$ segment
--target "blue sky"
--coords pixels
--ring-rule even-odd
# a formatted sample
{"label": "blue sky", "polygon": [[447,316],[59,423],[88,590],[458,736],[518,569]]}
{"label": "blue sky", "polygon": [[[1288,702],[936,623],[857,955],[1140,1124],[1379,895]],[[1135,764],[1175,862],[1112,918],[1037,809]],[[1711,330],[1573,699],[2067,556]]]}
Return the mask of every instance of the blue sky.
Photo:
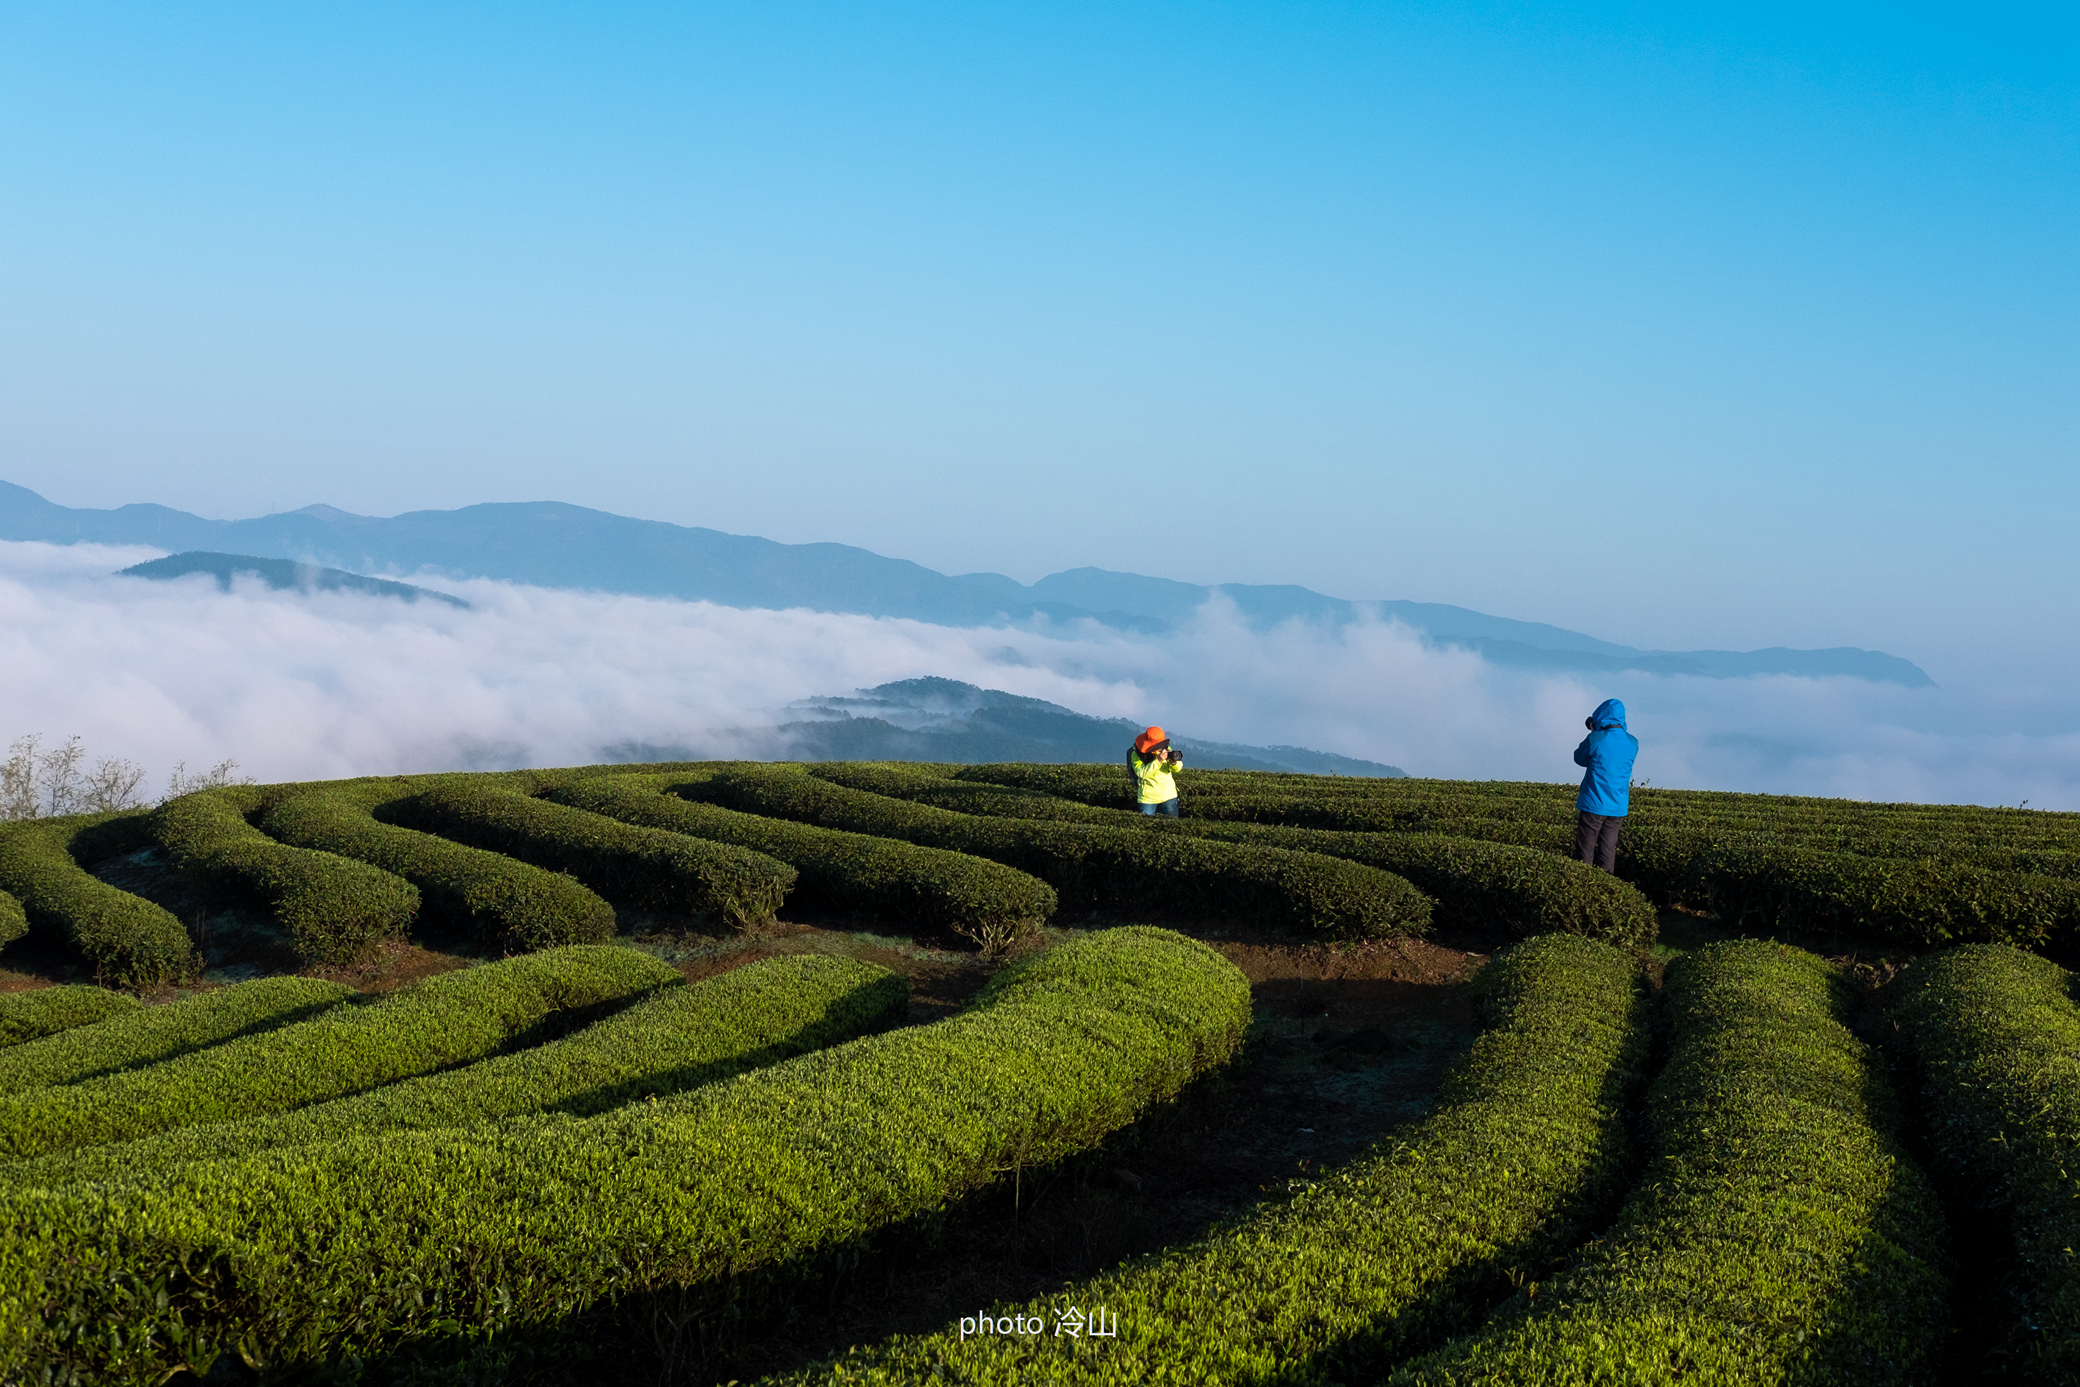
{"label": "blue sky", "polygon": [[1450,601],[1657,647],[1874,646],[1918,659],[1943,681],[1992,663],[2047,678],[2077,644],[2075,25],[2070,7],[1329,5],[84,5],[0,10],[0,475],[75,506],[148,499],[225,517],[325,501],[367,514],[541,497],[792,541],[840,540],[952,570],[1040,574],[1085,563],[1202,581],[1298,582],[1340,595]]}

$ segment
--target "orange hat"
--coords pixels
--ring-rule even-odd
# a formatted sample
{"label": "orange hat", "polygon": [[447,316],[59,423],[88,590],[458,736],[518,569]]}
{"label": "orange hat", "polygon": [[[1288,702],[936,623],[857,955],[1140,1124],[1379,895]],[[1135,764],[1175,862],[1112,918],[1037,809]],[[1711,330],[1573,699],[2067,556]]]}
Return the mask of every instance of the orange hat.
{"label": "orange hat", "polygon": [[1151,726],[1136,737],[1133,748],[1138,752],[1146,752],[1152,747],[1169,739],[1162,728]]}

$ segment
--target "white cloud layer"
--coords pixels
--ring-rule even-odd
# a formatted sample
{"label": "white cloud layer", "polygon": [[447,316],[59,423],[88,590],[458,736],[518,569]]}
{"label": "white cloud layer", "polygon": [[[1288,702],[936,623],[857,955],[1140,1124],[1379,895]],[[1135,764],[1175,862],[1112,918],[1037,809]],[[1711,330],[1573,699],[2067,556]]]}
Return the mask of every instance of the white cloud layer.
{"label": "white cloud layer", "polygon": [[433,584],[469,599],[472,610],[341,593],[278,593],[245,581],[224,594],[205,576],[169,583],[111,577],[113,570],[159,551],[0,542],[0,737],[82,735],[90,753],[138,760],[159,784],[177,760],[195,769],[229,756],[262,780],[595,760],[615,742],[679,745],[718,755],[759,753],[762,742],[730,731],[770,725],[779,707],[799,699],[930,673],[1051,700],[1089,713],[1157,721],[1183,735],[1338,751],[1440,776],[1570,781],[1582,716],[1604,695],[1624,697],[1645,746],[1637,773],[1658,785],[2080,809],[2080,714],[2068,682],[1914,690],[1843,680],[1540,676],[1491,666],[1469,652],[1429,649],[1402,627],[1381,624],[1252,632],[1216,603],[1185,630],[1157,639],[1081,624],[1042,631],[943,628],[919,622],[538,589],[487,581]]}

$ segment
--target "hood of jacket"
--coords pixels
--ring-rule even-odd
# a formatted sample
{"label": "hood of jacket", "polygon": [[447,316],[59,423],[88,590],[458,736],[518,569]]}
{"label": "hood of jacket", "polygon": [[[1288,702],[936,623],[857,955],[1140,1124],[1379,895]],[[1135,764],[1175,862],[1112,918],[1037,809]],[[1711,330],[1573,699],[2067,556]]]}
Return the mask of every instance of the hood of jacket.
{"label": "hood of jacket", "polygon": [[1598,730],[1613,727],[1622,728],[1626,727],[1626,713],[1622,701],[1614,698],[1606,700],[1597,706],[1592,715],[1593,729]]}

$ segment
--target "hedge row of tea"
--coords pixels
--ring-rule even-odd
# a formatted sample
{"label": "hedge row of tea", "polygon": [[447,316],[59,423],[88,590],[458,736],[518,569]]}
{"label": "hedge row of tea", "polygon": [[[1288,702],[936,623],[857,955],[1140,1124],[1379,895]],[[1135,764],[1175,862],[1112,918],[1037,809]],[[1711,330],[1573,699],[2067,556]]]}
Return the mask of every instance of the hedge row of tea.
{"label": "hedge row of tea", "polygon": [[[1619,853],[1618,874],[1661,902],[1706,909],[1726,919],[1764,928],[1837,932],[1925,947],[1975,939],[2037,948],[2080,927],[2080,816],[1958,806],[1887,805],[1708,792],[1636,790]],[[1572,854],[1574,792],[1565,786],[1191,772],[1182,799],[1185,828],[1236,834],[1240,825],[1271,826],[1385,841],[1423,836],[1505,844],[1556,857]],[[1114,767],[1010,765],[939,768],[947,778],[1117,809],[1130,803],[1122,772]],[[1443,890],[1411,868],[1411,879],[1444,902]]]}
{"label": "hedge row of tea", "polygon": [[1273,923],[1335,939],[1421,934],[1438,917],[1503,939],[1562,931],[1636,947],[1653,941],[1657,903],[1699,906],[1741,926],[1830,932],[1926,946],[1981,939],[2040,949],[2080,927],[2080,816],[1639,790],[1614,878],[1570,859],[1571,801],[1567,787],[1189,771],[1181,821],[1132,815],[1120,767],[704,764],[407,777],[213,790],[180,798],[155,811],[0,825],[0,942],[19,929],[71,947],[106,985],[140,989],[193,977],[201,962],[179,918],[92,875],[102,861],[155,846],[208,897],[264,909],[310,965],[351,961],[420,923],[446,923],[509,951],[604,939],[621,929],[616,907],[705,916],[723,926],[760,927],[791,897],[802,910],[961,933],[993,952],[1029,935],[1056,910]]}
{"label": "hedge row of tea", "polygon": [[1057,909],[1057,895],[1046,883],[1022,871],[966,853],[740,812],[682,797],[674,791],[695,795],[710,777],[681,774],[598,776],[550,791],[550,799],[611,818],[749,849],[788,863],[798,872],[794,901],[797,907],[834,915],[879,917],[923,929],[954,931],[995,952],[1036,931]]}
{"label": "hedge row of tea", "polygon": [[175,868],[203,878],[229,883],[265,903],[305,959],[315,962],[348,962],[362,955],[372,944],[402,936],[416,914],[420,900],[416,887],[391,873],[350,858],[293,847],[275,840],[248,822],[247,815],[265,806],[265,794],[254,787],[236,787],[188,795],[168,802],[153,815],[153,834]]}
{"label": "hedge row of tea", "polygon": [[[552,1113],[457,1127],[391,1130],[62,1186],[0,1189],[0,1379],[154,1384],[183,1369],[202,1374],[225,1351],[274,1376],[311,1375],[331,1364],[514,1333],[547,1333],[590,1308],[649,1293],[699,1292],[745,1273],[834,1249],[889,1223],[927,1211],[1022,1164],[1041,1164],[1089,1146],[1234,1052],[1250,1014],[1247,980],[1209,948],[1169,932],[1139,926],[1084,936],[1001,970],[961,1013],[940,1023],[864,1037],[688,1091],[582,1118]],[[188,1072],[196,1054],[122,1075],[176,1074],[166,1109],[212,1118]],[[257,1039],[330,1025],[326,1016]],[[526,967],[545,955],[472,971]]]}
{"label": "hedge row of tea", "polygon": [[1127,827],[988,817],[941,809],[845,785],[793,766],[758,766],[725,771],[679,787],[679,792],[749,813],[941,848],[1003,863],[1048,882],[1067,909],[1182,914],[1218,920],[1239,918],[1273,923],[1335,939],[1418,934],[1429,924],[1430,901],[1403,879],[1347,860],[1278,848],[1187,839],[1145,832],[1140,824]]}
{"label": "hedge row of tea", "polygon": [[2000,946],[1969,946],[1917,961],[1892,986],[1891,1015],[1901,1024],[1920,1071],[1930,1144],[1970,1210],[1999,1229],[2013,1256],[2001,1297],[2012,1306],[2009,1329],[1988,1368],[2030,1381],[2080,1381],[2080,1182],[2080,1009],[2072,1001],[2072,977],[2045,959]]}
{"label": "hedge row of tea", "polygon": [[1927,1381],[1939,1373],[1947,1330],[1946,1237],[1942,1213],[1925,1179],[1889,1131],[1893,1108],[1883,1063],[1841,1023],[1849,992],[1837,970],[1812,955],[1769,942],[1743,941],[1703,948],[1671,966],[1664,991],[1673,1026],[1672,1050],[1644,1108],[1654,1157],[1613,1225],[1569,1267],[1506,1304],[1483,1330],[1406,1365],[1389,1380],[1400,1387],[1551,1381],[1811,1383]]}
{"label": "hedge row of tea", "polygon": [[[143,1066],[307,1019],[340,1006],[354,995],[351,989],[336,983],[299,976],[259,979],[147,1008],[130,1007],[118,1014],[88,1013],[83,1023],[0,1050],[0,1095],[12,1095],[36,1088],[74,1083]],[[24,1001],[61,995],[74,989],[55,988],[28,994]],[[103,996],[122,996],[93,989]]]}
{"label": "hedge row of tea", "polygon": [[[80,866],[74,852],[80,839],[109,838],[108,829],[136,829],[140,823],[134,815],[123,821],[101,816],[44,822],[28,821],[0,827],[0,887],[19,899],[28,926],[65,942],[111,987],[143,987],[191,976],[199,969],[199,958],[184,924],[164,908],[100,881]],[[104,857],[138,845],[134,840],[105,844]]]}
{"label": "hedge row of tea", "polygon": [[123,1069],[79,1082],[0,1096],[0,1159],[13,1160],[133,1139],[179,1128],[282,1112],[484,1057],[571,1012],[620,1001],[677,979],[676,972],[646,953],[610,946],[577,946],[438,976],[374,1002],[343,1006],[297,1026],[242,1036],[140,1069]]}
{"label": "hedge row of tea", "polygon": [[[667,978],[635,1002],[564,1037],[267,1116],[181,1127],[152,1136],[0,1165],[0,1185],[50,1186],[147,1174],[184,1162],[245,1157],[275,1148],[308,1145],[380,1132],[485,1123],[530,1112],[591,1116],[642,1099],[684,1091],[900,1023],[907,1016],[909,991],[902,976],[859,960],[808,956],[766,959],[687,987]],[[267,985],[250,982],[210,996],[240,998]],[[171,1012],[209,999],[199,998],[158,1009]]]}
{"label": "hedge row of tea", "polygon": [[790,865],[761,853],[668,831],[640,827],[494,785],[479,782],[447,784],[388,806],[393,821],[573,876],[601,894],[645,907],[713,915],[729,927],[748,928],[771,923],[798,874]]}
{"label": "hedge row of tea", "polygon": [[[1858,997],[1838,969],[1809,953],[1761,940],[1707,946],[1671,964],[1660,999],[1669,1053],[1644,1102],[1645,1168],[1627,1160],[1625,1111],[1644,1060],[1646,1025],[1634,961],[1580,938],[1542,938],[1502,953],[1475,985],[1485,1033],[1445,1083],[1433,1116],[1328,1179],[1304,1183],[1194,1243],[1134,1262],[1029,1303],[991,1306],[940,1333],[867,1344],[768,1384],[1121,1384],[1151,1382],[1391,1383],[1403,1387],[1540,1382],[1890,1383],[1943,1380],[1952,1325],[1945,1219],[1925,1176],[1899,1144],[1886,1064],[1844,1024]],[[2080,1017],[2061,969],[2008,948],[1966,947],[1916,961],[1892,1003],[1922,1065],[1938,1150],[2015,1237],[2015,1316],[2002,1369],[2028,1381],[2075,1379],[2074,1170],[2080,1170]]]}
{"label": "hedge row of tea", "polygon": [[417,887],[427,912],[497,946],[522,950],[609,939],[615,932],[616,917],[610,904],[575,878],[503,855],[377,820],[374,811],[399,799],[394,788],[378,783],[291,796],[270,807],[259,817],[259,827],[284,843],[356,860],[397,875]]}
{"label": "hedge row of tea", "polygon": [[142,1005],[132,996],[89,985],[69,984],[0,996],[0,1050],[61,1033],[140,1009]]}
{"label": "hedge row of tea", "polygon": [[[810,769],[816,778],[945,810],[1009,819],[1103,823],[1125,833],[1159,833],[1262,846],[1356,862],[1407,881],[1445,908],[1456,925],[1517,937],[1548,933],[1572,933],[1637,947],[1654,941],[1658,920],[1649,901],[1627,883],[1575,861],[1522,847],[1428,833],[1347,832],[1187,817],[1178,821],[1156,820],[1062,798],[1039,789],[951,778],[924,767],[888,765],[829,765]],[[1077,768],[1017,768],[1059,773]],[[1093,798],[1103,798],[1105,790],[1086,787]]]}
{"label": "hedge row of tea", "polygon": [[[1327,1179],[1309,1182],[1200,1241],[1118,1269],[1032,1303],[992,1307],[988,1317],[1007,1332],[951,1331],[856,1348],[832,1362],[772,1382],[906,1384],[939,1380],[988,1385],[1282,1382],[1295,1386],[1374,1380],[1410,1351],[1475,1324],[1519,1270],[1540,1267],[1564,1255],[1619,1198],[1629,1168],[1624,1114],[1647,1054],[1646,998],[1638,962],[1613,947],[1577,938],[1551,937],[1518,944],[1478,975],[1475,1003],[1488,1027],[1445,1081],[1436,1114]],[[1115,1338],[1060,1333],[1101,1306]]]}

